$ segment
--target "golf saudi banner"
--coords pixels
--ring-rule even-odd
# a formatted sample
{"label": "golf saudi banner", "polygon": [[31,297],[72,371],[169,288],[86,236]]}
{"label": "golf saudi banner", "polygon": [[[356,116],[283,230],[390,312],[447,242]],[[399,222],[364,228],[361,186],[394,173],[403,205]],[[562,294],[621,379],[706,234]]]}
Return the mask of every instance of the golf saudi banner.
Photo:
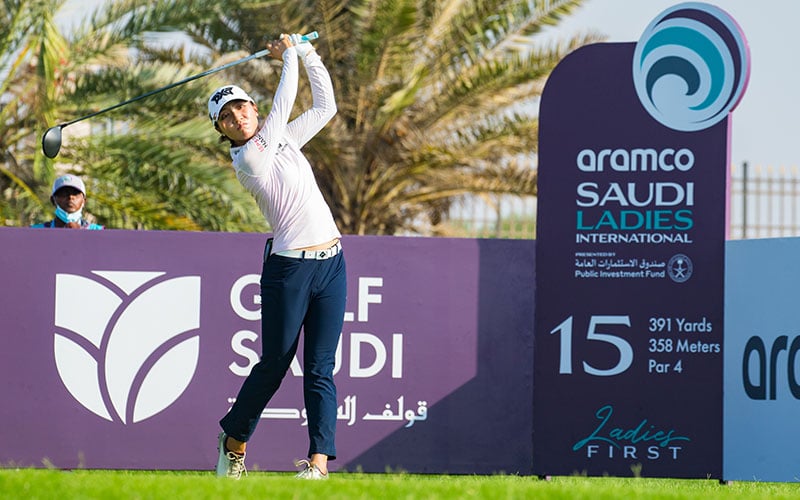
{"label": "golf saudi banner", "polygon": [[533,471],[541,476],[574,474],[690,478],[722,477],[722,431],[723,317],[727,181],[731,112],[743,94],[750,73],[747,43],[736,22],[719,8],[703,3],[682,3],[666,10],[650,23],[637,43],[609,43],[586,46],[567,56],[552,73],[544,90],[540,108],[538,224],[534,354]]}

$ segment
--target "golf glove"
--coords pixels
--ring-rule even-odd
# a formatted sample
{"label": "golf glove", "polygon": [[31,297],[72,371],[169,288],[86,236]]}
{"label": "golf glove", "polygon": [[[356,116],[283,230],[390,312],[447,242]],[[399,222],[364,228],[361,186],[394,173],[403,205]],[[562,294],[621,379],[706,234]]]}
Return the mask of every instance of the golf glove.
{"label": "golf glove", "polygon": [[309,53],[315,49],[310,42],[303,40],[302,35],[297,33],[289,35],[290,40],[295,48],[299,56],[304,60]]}

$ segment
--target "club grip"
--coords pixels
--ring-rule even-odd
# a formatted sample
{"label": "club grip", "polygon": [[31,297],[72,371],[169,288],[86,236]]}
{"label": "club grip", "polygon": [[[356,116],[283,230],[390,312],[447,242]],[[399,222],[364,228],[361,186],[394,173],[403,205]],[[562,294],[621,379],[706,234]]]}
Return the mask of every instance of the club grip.
{"label": "club grip", "polygon": [[309,42],[311,41],[319,38],[319,35],[317,31],[313,31],[301,36],[301,38],[303,42]]}

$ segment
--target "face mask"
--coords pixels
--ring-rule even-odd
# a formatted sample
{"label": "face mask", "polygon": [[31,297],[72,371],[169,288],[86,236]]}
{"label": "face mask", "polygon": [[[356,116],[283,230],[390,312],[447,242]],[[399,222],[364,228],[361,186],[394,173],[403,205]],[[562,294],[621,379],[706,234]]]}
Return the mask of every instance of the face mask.
{"label": "face mask", "polygon": [[82,209],[77,210],[76,212],[70,213],[67,212],[59,206],[57,204],[55,211],[55,215],[61,220],[65,223],[78,222],[81,220],[82,214]]}

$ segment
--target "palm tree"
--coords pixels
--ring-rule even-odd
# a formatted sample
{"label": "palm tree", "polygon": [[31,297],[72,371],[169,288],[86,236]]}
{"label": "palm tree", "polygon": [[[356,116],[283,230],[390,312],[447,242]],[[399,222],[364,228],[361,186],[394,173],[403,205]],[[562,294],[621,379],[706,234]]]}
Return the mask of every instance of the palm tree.
{"label": "palm tree", "polygon": [[[55,74],[55,63],[64,49],[63,42],[54,27],[51,5],[40,2],[18,1],[4,2],[0,9],[0,87],[0,183],[4,203],[0,204],[0,215],[5,221],[16,219],[18,214],[24,219],[41,209],[43,203],[37,194],[42,183],[52,177],[52,170],[42,157],[35,158],[32,153],[31,138],[36,134],[36,124],[47,119],[47,109],[43,103],[51,98]],[[37,65],[37,48],[43,49]]]}
{"label": "palm tree", "polygon": [[[49,188],[57,171],[72,171],[84,177],[89,193],[89,211],[108,227],[209,230],[262,230],[266,227],[251,198],[240,190],[229,168],[220,168],[222,154],[207,148],[214,136],[197,110],[209,92],[209,84],[188,86],[136,103],[92,121],[73,125],[64,131],[64,144],[57,162],[46,159],[40,150],[40,138],[48,127],[106,107],[205,69],[205,58],[152,44],[153,34],[195,21],[221,17],[218,2],[198,0],[179,2],[165,0],[154,2],[123,0],[106,3],[66,36],[60,30],[54,17],[64,0],[21,1],[5,3],[0,12],[4,19],[0,42],[3,107],[0,116],[0,144],[3,155],[0,165],[0,185],[4,201],[1,214],[7,224],[22,225],[50,215]],[[184,148],[183,137],[202,137],[203,148]]]}
{"label": "palm tree", "polygon": [[[220,55],[234,46],[251,52],[260,48],[265,34],[316,29],[323,35],[316,45],[331,72],[340,112],[324,132],[307,146],[307,154],[316,168],[318,179],[343,231],[353,234],[435,233],[452,200],[467,194],[495,194],[536,195],[536,174],[524,160],[536,151],[537,119],[530,110],[542,91],[544,79],[566,53],[597,38],[591,35],[573,38],[556,46],[540,47],[533,35],[556,23],[583,2],[579,0],[523,1],[317,0],[285,2],[256,2],[226,9],[226,18],[217,23],[186,28],[194,40]],[[275,86],[267,70],[243,76],[251,90],[268,100],[268,89]],[[297,107],[308,106],[309,92],[300,92]]]}
{"label": "palm tree", "polygon": [[[109,227],[248,231],[266,229],[254,203],[233,178],[227,155],[202,113],[209,91],[226,80],[242,84],[260,101],[269,102],[280,66],[267,60],[258,60],[120,109],[92,122],[93,134],[77,133],[65,138],[58,166],[41,156],[38,141],[47,126],[74,118],[262,49],[265,41],[283,31],[321,31],[317,46],[333,76],[340,113],[306,149],[342,230],[350,234],[442,233],[441,224],[451,202],[463,195],[502,194],[528,195],[536,193],[536,174],[523,161],[536,151],[537,120],[530,110],[541,92],[544,78],[567,52],[595,38],[588,35],[549,47],[539,47],[533,35],[570,13],[582,0],[518,1],[303,0],[250,2],[205,0],[111,1],[66,38],[60,34],[51,16],[62,1],[6,2],[6,27],[14,21],[26,28],[5,31],[5,54],[18,54],[18,59],[2,60],[3,93],[14,97],[0,119],[0,140],[7,155],[0,167],[4,217],[22,225],[48,211],[48,188],[56,168],[73,170],[87,177],[92,211]],[[152,43],[151,33],[180,28],[193,41],[192,52]],[[297,109],[309,106],[310,92],[300,90]]]}

